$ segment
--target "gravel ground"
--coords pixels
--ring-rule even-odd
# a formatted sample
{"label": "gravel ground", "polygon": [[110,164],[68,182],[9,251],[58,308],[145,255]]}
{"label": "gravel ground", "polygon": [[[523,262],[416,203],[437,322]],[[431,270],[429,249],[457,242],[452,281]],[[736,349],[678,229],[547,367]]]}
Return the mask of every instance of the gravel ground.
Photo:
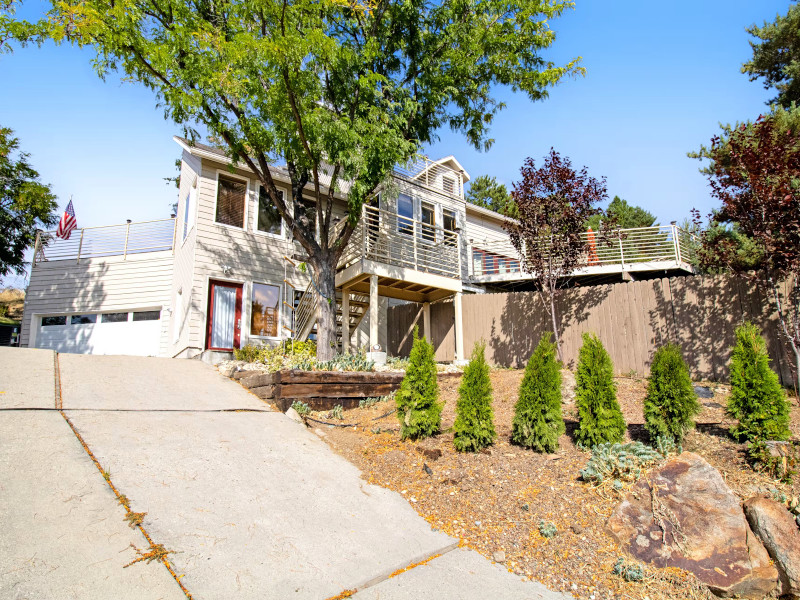
{"label": "gravel ground", "polygon": [[[346,412],[342,421],[315,414],[310,426],[338,452],[361,468],[365,480],[400,492],[433,527],[462,539],[464,544],[491,559],[502,561],[509,570],[555,589],[591,600],[606,598],[704,598],[709,596],[693,577],[681,571],[648,569],[644,583],[628,583],[612,573],[613,565],[622,554],[614,539],[605,532],[605,522],[620,499],[613,493],[593,488],[578,478],[590,455],[576,448],[570,436],[576,425],[576,412],[571,393],[566,392],[563,410],[568,429],[556,454],[543,455],[509,444],[513,409],[523,372],[519,370],[494,370],[491,375],[494,394],[494,413],[498,438],[494,446],[478,454],[459,454],[452,448],[452,427],[460,375],[440,375],[441,398],[445,401],[442,435],[419,442],[400,441],[398,423],[391,403],[383,402]],[[699,453],[723,474],[730,486],[743,500],[775,486],[791,494],[800,494],[800,485],[780,485],[747,467],[741,446],[726,437],[730,422],[724,416],[728,387],[707,383],[714,397],[704,399],[697,429],[688,435],[683,449]],[[644,440],[642,405],[647,383],[642,379],[617,378],[618,397],[626,419],[629,439]],[[553,539],[541,536],[538,525],[541,520],[552,522],[559,531]],[[800,430],[800,409],[793,398],[791,428],[796,437]],[[572,383],[573,377],[565,371],[566,388]]]}

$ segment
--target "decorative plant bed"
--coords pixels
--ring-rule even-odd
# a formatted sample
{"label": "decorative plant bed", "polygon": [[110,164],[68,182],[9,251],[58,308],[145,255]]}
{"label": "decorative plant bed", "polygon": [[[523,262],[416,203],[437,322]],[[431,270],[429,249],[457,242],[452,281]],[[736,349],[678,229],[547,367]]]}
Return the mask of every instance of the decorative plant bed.
{"label": "decorative plant bed", "polygon": [[257,396],[274,404],[282,411],[286,411],[295,400],[303,401],[313,410],[329,410],[340,404],[345,409],[357,407],[361,399],[387,396],[399,388],[405,373],[399,372],[353,372],[283,370],[273,373],[254,373],[250,371],[240,371],[233,374],[233,378]]}

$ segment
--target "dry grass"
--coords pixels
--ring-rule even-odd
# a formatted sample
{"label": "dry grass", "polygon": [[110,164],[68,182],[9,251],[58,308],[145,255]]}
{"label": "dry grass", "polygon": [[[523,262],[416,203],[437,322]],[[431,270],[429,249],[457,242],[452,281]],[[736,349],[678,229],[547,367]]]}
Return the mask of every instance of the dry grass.
{"label": "dry grass", "polygon": [[[366,481],[400,492],[432,526],[458,538],[490,559],[495,551],[503,550],[509,570],[580,598],[648,598],[652,600],[672,598],[703,598],[708,594],[692,576],[676,570],[647,569],[643,583],[626,582],[612,573],[613,565],[622,553],[616,541],[605,531],[605,523],[619,500],[618,495],[598,490],[580,480],[578,475],[590,456],[576,448],[570,436],[576,425],[575,405],[564,404],[567,432],[560,440],[559,452],[547,456],[510,445],[511,422],[522,371],[500,370],[492,372],[495,419],[498,439],[494,446],[479,454],[459,454],[453,449],[450,428],[454,421],[459,378],[441,378],[444,434],[419,442],[401,442],[395,414],[376,419],[393,407],[382,402],[368,408],[346,411],[345,422],[359,425],[347,428],[313,425],[335,450],[359,466]],[[715,397],[701,400],[704,409],[698,418],[698,429],[689,435],[683,448],[700,454],[721,473],[735,493],[743,499],[775,487],[797,495],[800,487],[780,485],[747,467],[742,446],[729,440],[724,412],[728,388],[710,383]],[[642,379],[617,378],[618,396],[628,425],[628,438],[644,440],[642,405],[646,386]],[[544,538],[538,530],[539,520],[552,521],[559,531],[554,538]],[[800,432],[800,412],[793,399],[792,432]]]}

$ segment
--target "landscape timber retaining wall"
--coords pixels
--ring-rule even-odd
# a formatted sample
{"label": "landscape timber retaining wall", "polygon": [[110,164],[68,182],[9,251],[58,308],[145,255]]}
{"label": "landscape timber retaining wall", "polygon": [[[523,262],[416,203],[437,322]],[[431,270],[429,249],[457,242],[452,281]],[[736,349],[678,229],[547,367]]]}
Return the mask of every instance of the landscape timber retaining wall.
{"label": "landscape timber retaining wall", "polygon": [[[668,341],[680,345],[694,380],[727,381],[730,352],[735,340],[734,330],[743,320],[751,320],[763,330],[774,369],[785,386],[793,387],[793,354],[779,335],[779,322],[771,301],[748,280],[727,275],[677,277],[604,285],[579,287],[563,291],[557,305],[561,323],[563,352],[566,366],[574,370],[584,331],[596,333],[611,355],[616,373],[648,375],[653,352]],[[523,367],[543,334],[551,330],[549,312],[536,292],[463,295],[462,299],[465,352],[470,353],[476,341],[485,340],[487,360],[492,364],[509,367]],[[422,304],[408,304],[390,307],[388,313],[388,351],[390,355],[407,356],[410,350],[413,329],[416,324],[423,336]],[[452,360],[455,353],[453,302],[431,304],[431,336],[438,361]],[[785,298],[790,288],[784,283]]]}
{"label": "landscape timber retaining wall", "polygon": [[386,396],[399,389],[404,373],[394,372],[353,372],[283,370],[273,373],[261,373],[253,371],[239,371],[233,374],[233,378],[252,393],[265,400],[276,405],[284,413],[294,401],[304,402],[313,410],[329,410],[340,404],[344,409],[357,407],[360,401],[365,398]]}

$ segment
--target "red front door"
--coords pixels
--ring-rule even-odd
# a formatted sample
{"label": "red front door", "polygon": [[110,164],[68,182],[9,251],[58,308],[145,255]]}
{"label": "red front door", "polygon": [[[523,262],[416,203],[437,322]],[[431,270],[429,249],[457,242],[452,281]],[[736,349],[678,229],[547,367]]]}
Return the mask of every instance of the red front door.
{"label": "red front door", "polygon": [[207,341],[206,348],[212,350],[229,351],[240,346],[243,284],[215,281],[211,280],[209,288],[207,332]]}

